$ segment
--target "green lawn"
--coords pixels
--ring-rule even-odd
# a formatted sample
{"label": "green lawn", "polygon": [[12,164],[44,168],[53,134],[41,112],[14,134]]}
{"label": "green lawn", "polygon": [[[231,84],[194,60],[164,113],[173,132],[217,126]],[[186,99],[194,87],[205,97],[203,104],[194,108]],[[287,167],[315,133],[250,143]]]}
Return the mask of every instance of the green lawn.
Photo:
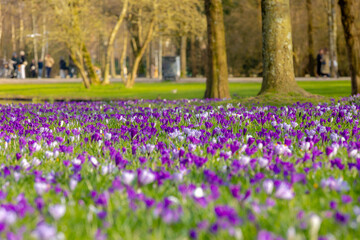
{"label": "green lawn", "polygon": [[[144,99],[157,99],[155,98],[167,99],[202,98],[205,90],[205,84],[199,83],[137,83],[133,89],[127,89],[120,83],[115,83],[108,86],[95,86],[88,90],[84,88],[82,84],[78,83],[63,83],[59,84],[35,84],[15,85],[6,84],[0,85],[0,98],[4,99],[22,98],[55,99]],[[311,93],[321,95],[328,97],[341,97],[349,96],[350,92],[350,81],[332,81],[320,82],[311,81],[307,82],[299,82],[299,85]],[[231,93],[234,98],[244,98],[256,96],[259,91],[261,83],[231,83],[230,86]]]}

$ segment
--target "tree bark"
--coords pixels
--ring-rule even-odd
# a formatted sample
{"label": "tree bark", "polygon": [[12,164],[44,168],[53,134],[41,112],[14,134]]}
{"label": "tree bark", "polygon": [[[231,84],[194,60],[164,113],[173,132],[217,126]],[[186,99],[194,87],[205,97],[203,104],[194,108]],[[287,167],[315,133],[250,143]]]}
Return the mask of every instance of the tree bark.
{"label": "tree bark", "polygon": [[3,23],[4,15],[2,13],[2,4],[0,1],[0,56],[4,56],[2,54],[3,50],[2,52],[3,48],[3,36],[2,38],[3,32]]}
{"label": "tree bark", "polygon": [[116,77],[116,60],[114,51],[112,51],[111,56],[111,77],[114,78]]}
{"label": "tree bark", "polygon": [[23,10],[23,6],[21,2],[19,4],[19,16],[20,20],[19,35],[19,44],[20,50],[25,50],[24,39],[24,23]]}
{"label": "tree bark", "polygon": [[146,78],[150,78],[151,76],[151,44],[149,44],[149,46],[146,51]]}
{"label": "tree bark", "polygon": [[290,9],[289,0],[261,0],[262,14],[262,24],[263,46],[262,53],[263,51],[263,80],[261,89],[259,94],[272,93],[281,93],[279,94],[295,93],[306,94],[305,90],[301,89],[297,84],[295,80],[293,58],[293,50],[291,28]]}
{"label": "tree bark", "polygon": [[331,77],[335,77],[337,76],[336,71],[337,73],[337,69],[333,62],[337,60],[337,49],[336,42],[337,34],[336,13],[336,8],[335,0],[328,0],[328,28],[329,28],[328,32],[329,36],[330,60],[330,73]]}
{"label": "tree bark", "polygon": [[32,11],[31,15],[33,31],[33,36],[34,34],[33,40],[34,54],[35,66],[37,70],[38,57],[37,42],[37,28],[36,24],[35,13],[33,5],[33,1],[31,1],[31,5]]}
{"label": "tree bark", "polygon": [[187,63],[186,59],[187,43],[187,38],[186,36],[182,36],[181,39],[181,50],[180,48],[181,54],[180,53],[181,59],[181,76],[182,78],[186,77],[187,73]]}
{"label": "tree bark", "polygon": [[86,67],[88,71],[88,76],[90,80],[90,83],[93,84],[97,85],[101,83],[101,82],[98,75],[95,70],[92,61],[91,56],[88,50],[87,49],[86,45],[83,42],[82,47],[82,52],[84,60],[84,64]]}
{"label": "tree bark", "polygon": [[42,41],[41,45],[42,43],[41,55],[41,59],[43,62],[45,57],[46,51],[47,40],[46,23],[46,18],[45,14],[42,18],[42,27],[43,33],[42,37]]}
{"label": "tree bark", "polygon": [[70,46],[70,55],[75,65],[78,69],[84,84],[85,88],[89,89],[91,84],[90,85],[90,81],[88,77],[84,66],[83,57],[82,53],[80,52],[75,53],[75,49],[74,51]]}
{"label": "tree bark", "polygon": [[314,49],[313,30],[313,15],[312,0],[306,0],[306,4],[308,19],[308,29],[307,27],[308,34],[308,56],[309,60],[308,65],[308,74],[311,76],[315,76],[315,62]]}
{"label": "tree bark", "polygon": [[15,27],[14,18],[12,14],[11,16],[11,34],[12,44],[12,48],[13,52],[16,52],[17,51],[16,44],[17,46],[16,41],[16,36]]}
{"label": "tree bark", "polygon": [[159,80],[162,80],[163,79],[162,62],[163,48],[162,50],[163,46],[162,42],[162,38],[160,35],[159,39],[159,43],[158,60],[158,76]]}
{"label": "tree bark", "polygon": [[122,80],[125,85],[126,82],[126,78],[125,74],[126,62],[127,51],[128,39],[127,31],[125,31],[124,36],[123,48],[120,60],[121,76]]}
{"label": "tree bark", "polygon": [[127,12],[128,4],[128,0],[125,0],[124,3],[121,14],[120,15],[114,27],[111,32],[110,36],[109,37],[106,55],[105,68],[103,84],[109,84],[110,82],[109,77],[110,67],[110,63],[111,53],[113,52],[115,37],[116,39],[117,32],[118,32],[123,21]]}
{"label": "tree bark", "polygon": [[352,88],[351,95],[355,95],[360,93],[360,42],[359,35],[356,29],[355,22],[356,16],[355,14],[357,10],[355,8],[354,0],[339,0],[339,4],[341,9],[341,13],[342,17],[341,17],[346,43],[347,49],[350,68],[351,74],[351,82]]}
{"label": "tree bark", "polygon": [[191,67],[192,77],[196,77],[197,75],[197,53],[196,44],[196,40],[195,36],[191,36]]}
{"label": "tree bark", "polygon": [[223,9],[221,0],[205,0],[205,13],[207,18],[208,50],[208,65],[207,78],[206,85],[205,98],[230,98],[229,86],[228,81],[227,57],[226,53],[225,34],[225,30],[223,18]]}

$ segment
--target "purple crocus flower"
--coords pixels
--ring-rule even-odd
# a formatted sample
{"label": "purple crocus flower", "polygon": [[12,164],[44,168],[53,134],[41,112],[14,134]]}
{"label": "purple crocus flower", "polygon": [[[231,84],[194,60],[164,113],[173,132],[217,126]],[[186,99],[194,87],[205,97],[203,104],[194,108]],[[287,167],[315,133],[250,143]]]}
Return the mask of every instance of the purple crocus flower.
{"label": "purple crocus flower", "polygon": [[352,201],[352,197],[348,195],[342,195],[341,197],[341,201],[345,204],[351,203]]}
{"label": "purple crocus flower", "polygon": [[346,214],[344,214],[340,212],[336,212],[334,216],[335,220],[340,223],[343,224],[347,224],[350,218],[350,216]]}

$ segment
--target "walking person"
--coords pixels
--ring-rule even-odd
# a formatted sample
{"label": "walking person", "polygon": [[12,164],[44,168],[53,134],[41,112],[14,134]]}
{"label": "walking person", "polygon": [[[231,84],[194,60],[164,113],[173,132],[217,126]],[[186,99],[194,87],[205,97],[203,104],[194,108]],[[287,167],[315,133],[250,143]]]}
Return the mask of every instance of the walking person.
{"label": "walking person", "polygon": [[41,58],[38,62],[38,78],[41,79],[43,74],[43,68],[44,66],[43,61]]}
{"label": "walking person", "polygon": [[17,54],[18,53],[14,52],[11,59],[12,71],[11,78],[17,78],[18,72],[18,68],[19,60],[17,56]]}
{"label": "walking person", "polygon": [[51,71],[53,66],[55,62],[53,58],[49,55],[51,54],[47,54],[45,58],[45,62],[46,74],[46,78],[50,78],[51,75]]}
{"label": "walking person", "polygon": [[322,62],[324,51],[323,49],[320,49],[317,56],[316,61],[317,59],[317,77],[321,77],[322,75],[321,68],[322,70]]}
{"label": "walking person", "polygon": [[36,66],[35,59],[33,59],[30,65],[30,78],[36,78],[37,74],[36,70]]}
{"label": "walking person", "polygon": [[63,57],[62,56],[59,65],[60,63],[60,77],[64,79],[65,77],[66,79],[66,72],[67,68],[66,63]]}
{"label": "walking person", "polygon": [[322,64],[321,71],[323,77],[330,77],[330,57],[327,49],[325,47],[323,56],[322,60]]}
{"label": "walking person", "polygon": [[26,70],[25,72],[27,64],[27,63],[25,55],[25,52],[23,51],[20,52],[19,65],[19,71],[20,73],[18,78],[23,79],[27,78],[26,77]]}

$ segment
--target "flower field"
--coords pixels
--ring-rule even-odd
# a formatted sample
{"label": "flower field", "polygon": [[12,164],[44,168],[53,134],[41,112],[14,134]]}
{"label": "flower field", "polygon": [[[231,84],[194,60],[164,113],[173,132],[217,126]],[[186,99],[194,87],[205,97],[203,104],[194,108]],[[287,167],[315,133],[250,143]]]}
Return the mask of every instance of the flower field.
{"label": "flower field", "polygon": [[299,103],[286,107],[245,107],[241,105],[199,100],[165,101],[86,102],[72,103],[1,105],[0,136],[1,159],[0,174],[0,239],[257,239],[261,240],[280,239],[296,240],[301,239],[357,239],[360,235],[360,128],[359,124],[360,106],[358,99],[352,98],[339,102],[323,103],[316,105]]}

